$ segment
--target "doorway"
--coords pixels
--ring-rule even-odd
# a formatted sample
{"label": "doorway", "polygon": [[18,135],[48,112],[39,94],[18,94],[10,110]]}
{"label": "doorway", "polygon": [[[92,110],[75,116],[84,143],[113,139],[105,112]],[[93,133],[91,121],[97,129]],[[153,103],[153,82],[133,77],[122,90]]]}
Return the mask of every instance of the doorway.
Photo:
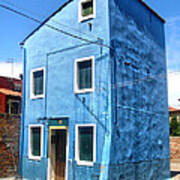
{"label": "doorway", "polygon": [[48,170],[50,170],[49,175],[50,173],[50,180],[65,180],[66,178],[66,168],[67,150],[67,129],[65,128],[50,128],[49,149],[50,169]]}

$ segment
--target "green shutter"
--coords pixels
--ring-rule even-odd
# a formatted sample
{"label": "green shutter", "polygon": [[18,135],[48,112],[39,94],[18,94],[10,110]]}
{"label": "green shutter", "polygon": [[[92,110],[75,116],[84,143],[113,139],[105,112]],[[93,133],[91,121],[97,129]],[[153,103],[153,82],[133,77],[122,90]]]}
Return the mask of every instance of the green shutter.
{"label": "green shutter", "polygon": [[41,148],[40,146],[41,136],[40,131],[41,133],[40,127],[34,127],[32,128],[31,129],[31,145],[32,155],[35,156],[40,156],[40,152]]}
{"label": "green shutter", "polygon": [[78,85],[79,89],[87,89],[92,88],[92,64],[91,60],[87,60],[89,61],[79,62],[78,65]]}
{"label": "green shutter", "polygon": [[34,81],[33,79],[34,83],[34,95],[39,95],[43,94],[43,82],[44,84],[43,80],[44,82],[43,77],[43,70],[39,71],[37,71],[33,73]]}
{"label": "green shutter", "polygon": [[79,157],[81,161],[93,161],[93,127],[79,127]]}

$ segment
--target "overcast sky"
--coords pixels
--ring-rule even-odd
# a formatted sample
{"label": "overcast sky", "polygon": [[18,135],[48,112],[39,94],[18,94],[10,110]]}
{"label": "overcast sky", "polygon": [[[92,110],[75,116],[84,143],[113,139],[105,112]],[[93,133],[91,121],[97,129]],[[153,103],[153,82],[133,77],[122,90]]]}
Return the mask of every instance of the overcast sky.
{"label": "overcast sky", "polygon": [[[180,53],[180,0],[145,0],[145,2],[164,18],[167,22],[165,26],[166,34],[167,57],[168,77],[169,85],[168,83],[169,99],[169,104],[173,106],[180,106],[180,103],[176,100],[180,98],[180,59],[179,61]],[[22,41],[37,25],[37,24],[20,16],[14,14],[4,9],[0,8],[0,21],[1,25],[0,32],[0,75],[18,76],[19,73],[22,72],[22,67],[20,63],[22,62],[21,51],[18,43]],[[45,19],[49,15],[53,12],[61,5],[64,0],[8,0],[1,0],[0,3],[11,7],[26,13],[41,20]],[[10,64],[10,60],[11,62],[13,57],[15,64],[14,65]],[[12,71],[12,67],[15,69]]]}

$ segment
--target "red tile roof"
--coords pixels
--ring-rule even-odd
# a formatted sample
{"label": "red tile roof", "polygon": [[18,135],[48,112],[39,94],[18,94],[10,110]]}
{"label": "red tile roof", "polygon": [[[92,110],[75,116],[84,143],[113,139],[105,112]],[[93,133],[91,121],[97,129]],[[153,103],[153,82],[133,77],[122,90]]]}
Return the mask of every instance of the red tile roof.
{"label": "red tile roof", "polygon": [[169,106],[168,110],[169,108],[169,112],[176,112],[180,111],[180,109],[179,109]]}
{"label": "red tile roof", "polygon": [[7,89],[0,88],[0,93],[11,96],[17,96],[21,97],[21,93],[19,92],[14,91]]}

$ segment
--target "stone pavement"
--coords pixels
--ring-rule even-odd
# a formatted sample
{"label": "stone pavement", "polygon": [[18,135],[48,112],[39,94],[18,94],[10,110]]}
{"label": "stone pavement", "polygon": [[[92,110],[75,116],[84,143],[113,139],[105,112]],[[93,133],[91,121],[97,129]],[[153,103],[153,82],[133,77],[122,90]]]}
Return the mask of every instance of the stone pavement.
{"label": "stone pavement", "polygon": [[173,160],[175,161],[171,162],[171,180],[180,180],[180,160]]}

